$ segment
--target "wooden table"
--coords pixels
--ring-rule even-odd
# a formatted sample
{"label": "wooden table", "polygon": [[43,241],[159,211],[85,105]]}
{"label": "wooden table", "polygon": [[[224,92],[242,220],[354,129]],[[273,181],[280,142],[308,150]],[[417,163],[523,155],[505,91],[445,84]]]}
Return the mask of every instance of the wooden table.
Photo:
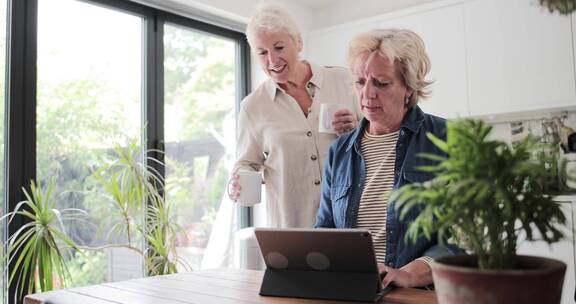
{"label": "wooden table", "polygon": [[[348,302],[259,296],[258,294],[263,275],[262,271],[234,269],[218,269],[189,272],[171,275],[159,276],[96,285],[78,288],[33,294],[26,296],[24,304],[108,304],[112,303],[133,304],[179,304],[188,303],[211,304],[262,303],[269,304],[302,304],[309,303],[332,304],[342,304]],[[380,303],[403,303],[436,304],[435,292],[409,288],[397,288],[389,292]]]}

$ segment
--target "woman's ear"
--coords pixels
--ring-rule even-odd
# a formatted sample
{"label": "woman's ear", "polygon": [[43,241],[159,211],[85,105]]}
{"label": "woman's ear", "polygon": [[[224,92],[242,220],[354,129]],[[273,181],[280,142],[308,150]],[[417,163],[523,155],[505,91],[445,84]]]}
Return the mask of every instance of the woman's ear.
{"label": "woman's ear", "polygon": [[300,33],[296,38],[296,43],[297,51],[300,52],[302,51],[303,47],[302,35],[301,37]]}
{"label": "woman's ear", "polygon": [[412,96],[413,92],[412,90],[408,89],[407,88],[405,95],[405,104],[406,106],[409,105],[411,96]]}

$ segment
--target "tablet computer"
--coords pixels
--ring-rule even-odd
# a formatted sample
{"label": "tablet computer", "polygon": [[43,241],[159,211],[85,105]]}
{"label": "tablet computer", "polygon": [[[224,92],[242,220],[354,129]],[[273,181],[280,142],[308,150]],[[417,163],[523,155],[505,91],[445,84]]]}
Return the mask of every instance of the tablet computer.
{"label": "tablet computer", "polygon": [[380,278],[373,246],[371,234],[367,230],[357,229],[330,229],[322,228],[314,229],[292,228],[281,229],[269,228],[255,228],[255,235],[266,265],[266,270],[260,294],[267,295],[344,300],[369,301],[377,301],[383,294]]}

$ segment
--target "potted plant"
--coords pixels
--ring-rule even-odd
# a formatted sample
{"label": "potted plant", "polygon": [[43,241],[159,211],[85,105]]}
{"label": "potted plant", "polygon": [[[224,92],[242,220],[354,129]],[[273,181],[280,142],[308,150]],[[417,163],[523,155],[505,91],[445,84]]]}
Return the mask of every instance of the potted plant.
{"label": "potted plant", "polygon": [[427,183],[407,185],[393,194],[402,216],[417,207],[420,215],[409,225],[407,239],[415,239],[422,234],[429,238],[436,232],[440,242],[450,241],[471,251],[471,255],[444,257],[436,259],[431,265],[439,303],[559,303],[566,264],[552,259],[517,255],[516,251],[520,233],[524,233],[527,240],[541,239],[549,243],[557,242],[563,237],[561,226],[565,224],[565,218],[558,204],[549,193],[554,186],[556,174],[547,168],[547,158],[541,153],[535,140],[528,138],[513,147],[501,141],[488,139],[492,127],[476,119],[448,122],[446,141],[429,134],[429,139],[444,152],[446,156],[425,154],[420,156],[437,161],[437,165],[419,168],[424,171],[434,173],[436,177]]}

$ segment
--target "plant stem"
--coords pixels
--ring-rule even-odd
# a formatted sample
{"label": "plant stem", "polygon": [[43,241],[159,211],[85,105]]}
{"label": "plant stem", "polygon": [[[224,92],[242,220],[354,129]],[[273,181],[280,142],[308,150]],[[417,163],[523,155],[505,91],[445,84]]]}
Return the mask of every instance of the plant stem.
{"label": "plant stem", "polygon": [[127,211],[126,211],[124,212],[123,213],[124,219],[126,223],[127,234],[128,244],[129,245],[131,246],[131,238],[130,229],[131,231],[130,219]]}
{"label": "plant stem", "polygon": [[96,246],[98,247],[82,246],[76,246],[80,249],[87,250],[91,250],[95,251],[100,250],[112,248],[125,248],[133,251],[143,256],[145,256],[144,255],[143,251],[137,248],[132,246],[129,244],[108,244],[110,245]]}

